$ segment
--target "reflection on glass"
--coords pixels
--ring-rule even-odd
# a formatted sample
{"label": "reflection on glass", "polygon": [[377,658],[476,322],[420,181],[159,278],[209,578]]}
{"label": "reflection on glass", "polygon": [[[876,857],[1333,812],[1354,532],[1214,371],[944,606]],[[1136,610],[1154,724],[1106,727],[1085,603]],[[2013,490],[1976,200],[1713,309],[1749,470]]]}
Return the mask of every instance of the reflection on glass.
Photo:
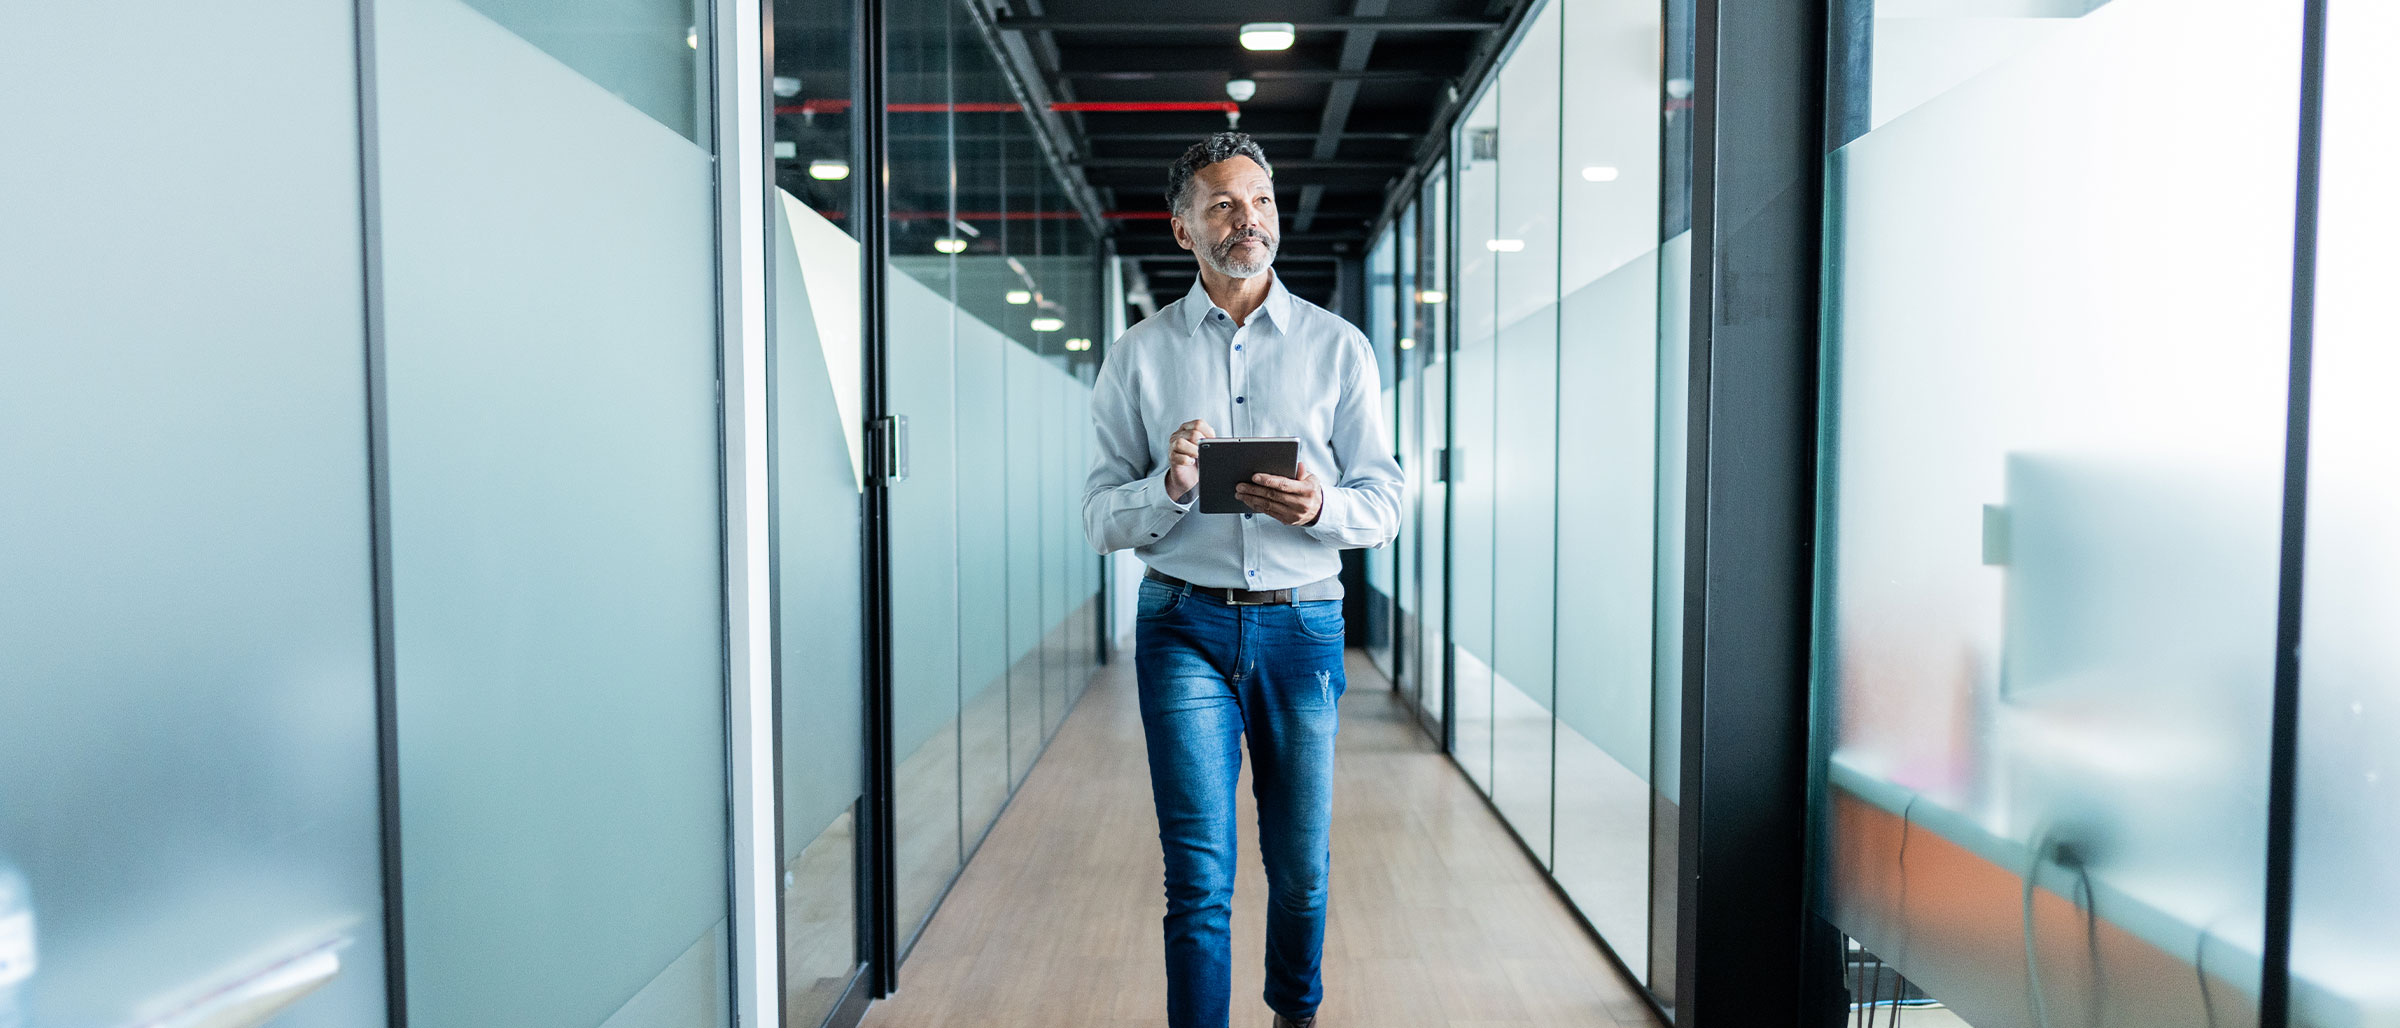
{"label": "reflection on glass", "polygon": [[1419,472],[1407,478],[1420,489],[1421,606],[1417,616],[1418,662],[1425,678],[1418,705],[1421,720],[1438,739],[1443,736],[1451,638],[1447,630],[1450,553],[1449,532],[1454,473],[1448,471],[1452,442],[1450,430],[1451,307],[1446,296],[1456,288],[1449,275],[1451,201],[1449,175],[1438,170],[1428,181],[1419,198],[1420,267],[1416,294],[1418,351],[1425,354],[1418,391],[1421,419]]}
{"label": "reflection on glass", "polygon": [[1451,476],[1453,489],[1451,559],[1454,707],[1454,756],[1474,781],[1489,793],[1492,781],[1494,696],[1492,664],[1495,605],[1493,582],[1498,455],[1496,446],[1497,254],[1482,245],[1498,232],[1500,86],[1495,84],[1468,114],[1455,139],[1453,161],[1458,179],[1458,278],[1449,302],[1455,305],[1459,343],[1452,360],[1453,387]]}
{"label": "reflection on glass", "polygon": [[1496,805],[1545,868],[1551,865],[1551,830],[1558,469],[1558,221],[1561,4],[1549,4],[1537,14],[1501,73],[1496,241],[1508,243],[1494,252],[1498,330],[1493,440],[1494,536],[1492,615],[1494,762],[1491,791]]}
{"label": "reflection on glass", "polygon": [[886,287],[888,409],[909,419],[909,476],[889,487],[892,619],[895,891],[901,947],[904,951],[963,862],[961,831],[959,526],[955,476],[955,258],[934,244],[957,235],[952,223],[951,4],[943,0],[900,0],[886,6],[889,182],[891,268]]}
{"label": "reflection on glass", "polygon": [[1973,1024],[2251,1024],[2261,938],[2267,731],[2276,614],[2299,69],[2299,5],[2121,0],[2054,25],[2044,43],[2006,56],[1844,147],[1828,167],[1825,477],[1818,684],[1830,714],[1829,919]]}
{"label": "reflection on glass", "polygon": [[773,155],[776,183],[783,191],[843,231],[855,235],[849,221],[856,187],[848,171],[855,158],[854,121],[851,114],[855,75],[851,54],[856,31],[853,5],[817,3],[806,0],[773,0]]}
{"label": "reflection on glass", "polygon": [[1658,364],[1657,269],[1660,62],[1655,40],[1661,30],[1659,7],[1564,0],[1562,96],[1577,98],[1565,109],[1559,159],[1560,248],[1558,472],[1557,692],[1555,874],[1567,893],[1638,978],[1648,965],[1655,541],[1660,524],[1656,521]]}

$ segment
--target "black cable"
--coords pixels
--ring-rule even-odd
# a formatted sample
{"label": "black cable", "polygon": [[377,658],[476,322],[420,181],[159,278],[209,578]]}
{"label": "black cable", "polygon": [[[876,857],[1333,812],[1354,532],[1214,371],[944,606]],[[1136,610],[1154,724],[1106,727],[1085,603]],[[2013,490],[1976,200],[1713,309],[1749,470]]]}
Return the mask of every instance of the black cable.
{"label": "black cable", "polygon": [[2194,964],[2199,990],[2199,994],[2205,1017],[2206,1028],[2216,1028],[2217,1017],[2205,962],[2206,946],[2214,927],[2213,923],[2202,928],[2195,946]]}
{"label": "black cable", "polygon": [[2033,851],[2033,859],[2023,878],[2021,906],[2022,931],[2025,953],[2028,1012],[2037,1028],[2049,1028],[2046,1004],[2039,978],[2038,951],[2035,934],[2034,899],[2035,884],[2049,844],[2048,830],[2037,835]]}
{"label": "black cable", "polygon": [[2088,1023],[2095,1026],[2103,1023],[2101,1016],[2106,1007],[2106,988],[2097,930],[2096,896],[2087,866],[2077,856],[2074,860],[2086,930],[2087,956],[2091,979],[2087,1001]]}

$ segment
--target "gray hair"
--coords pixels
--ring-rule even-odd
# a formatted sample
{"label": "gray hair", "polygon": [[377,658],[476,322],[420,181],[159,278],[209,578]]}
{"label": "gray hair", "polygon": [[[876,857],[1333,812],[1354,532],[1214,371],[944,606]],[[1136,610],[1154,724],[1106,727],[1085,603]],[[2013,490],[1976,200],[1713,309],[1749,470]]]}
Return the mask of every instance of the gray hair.
{"label": "gray hair", "polygon": [[1273,173],[1261,147],[1245,133],[1227,131],[1217,133],[1188,148],[1170,168],[1165,196],[1171,214],[1180,215],[1188,202],[1193,178],[1201,168],[1236,157],[1246,157],[1257,163],[1271,178]]}

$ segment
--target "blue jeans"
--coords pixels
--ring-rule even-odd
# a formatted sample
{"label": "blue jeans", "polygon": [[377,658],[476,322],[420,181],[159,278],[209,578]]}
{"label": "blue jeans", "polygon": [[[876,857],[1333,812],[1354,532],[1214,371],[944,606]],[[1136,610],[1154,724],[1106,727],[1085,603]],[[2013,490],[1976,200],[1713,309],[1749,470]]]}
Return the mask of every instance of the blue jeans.
{"label": "blue jeans", "polygon": [[1227,1028],[1230,985],[1230,916],[1237,864],[1236,799],[1243,735],[1248,733],[1268,894],[1264,999],[1272,1010],[1294,1018],[1313,1016],[1321,999],[1320,958],[1326,915],[1333,766],[1339,699],[1346,690],[1341,601],[1234,607],[1200,592],[1145,579],[1140,589],[1135,650],[1140,700],[1165,867],[1165,948],[1169,1028]]}

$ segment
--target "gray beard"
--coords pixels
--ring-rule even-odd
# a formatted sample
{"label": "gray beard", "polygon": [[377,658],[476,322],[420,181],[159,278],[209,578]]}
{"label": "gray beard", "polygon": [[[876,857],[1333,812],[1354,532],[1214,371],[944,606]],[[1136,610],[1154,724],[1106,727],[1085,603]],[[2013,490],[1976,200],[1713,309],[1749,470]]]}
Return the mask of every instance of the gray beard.
{"label": "gray beard", "polygon": [[[1278,252],[1278,243],[1271,237],[1252,231],[1240,236],[1230,237],[1222,243],[1202,250],[1202,260],[1214,271],[1232,278],[1247,279],[1263,274],[1272,264]],[[1232,256],[1234,249],[1244,239],[1257,239],[1263,243],[1264,254],[1254,262],[1242,262]]]}

